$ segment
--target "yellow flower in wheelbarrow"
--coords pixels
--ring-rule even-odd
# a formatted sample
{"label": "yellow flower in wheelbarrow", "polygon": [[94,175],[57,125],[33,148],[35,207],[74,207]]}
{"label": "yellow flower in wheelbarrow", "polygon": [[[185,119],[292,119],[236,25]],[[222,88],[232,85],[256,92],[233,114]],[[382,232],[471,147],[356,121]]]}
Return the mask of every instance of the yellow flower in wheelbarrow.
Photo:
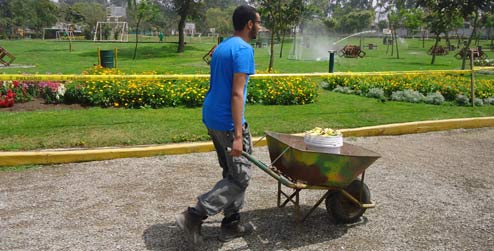
{"label": "yellow flower in wheelbarrow", "polygon": [[337,136],[341,135],[341,131],[340,130],[336,130],[329,128],[325,128],[315,127],[315,128],[308,131],[306,131],[306,134],[312,135],[327,136]]}

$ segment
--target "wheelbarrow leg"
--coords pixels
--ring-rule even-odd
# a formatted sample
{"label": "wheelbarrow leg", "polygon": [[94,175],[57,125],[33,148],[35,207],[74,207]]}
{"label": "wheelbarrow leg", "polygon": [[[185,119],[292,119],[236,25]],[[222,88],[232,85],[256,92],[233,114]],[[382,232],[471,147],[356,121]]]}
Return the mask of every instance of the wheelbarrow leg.
{"label": "wheelbarrow leg", "polygon": [[307,217],[312,214],[312,213],[315,209],[319,207],[319,206],[327,197],[331,192],[334,192],[334,190],[328,190],[316,203],[303,218],[301,221],[302,222],[304,222]]}
{"label": "wheelbarrow leg", "polygon": [[281,183],[282,182],[278,181],[278,186],[277,201],[277,206],[280,207],[281,203]]}
{"label": "wheelbarrow leg", "polygon": [[[299,202],[293,200],[293,199],[295,196],[297,201],[298,199],[298,194],[301,189],[293,189],[296,191],[289,195],[282,191],[281,184],[279,181],[278,186],[278,199],[277,206],[280,208],[286,206],[289,201],[290,203],[290,201],[295,204]],[[283,195],[285,199],[282,203],[281,201],[281,195]]]}

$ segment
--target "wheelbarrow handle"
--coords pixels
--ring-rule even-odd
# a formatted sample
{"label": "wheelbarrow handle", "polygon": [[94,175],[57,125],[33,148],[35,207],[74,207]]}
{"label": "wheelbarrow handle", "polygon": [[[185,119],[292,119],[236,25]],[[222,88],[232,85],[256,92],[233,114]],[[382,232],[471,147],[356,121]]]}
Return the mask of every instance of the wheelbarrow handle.
{"label": "wheelbarrow handle", "polygon": [[[303,189],[307,187],[307,185],[303,184],[293,183],[293,182],[278,174],[269,168],[269,166],[262,162],[263,161],[258,160],[250,154],[244,151],[242,151],[242,155],[255,165],[272,177],[284,185],[291,188],[298,189]],[[228,147],[226,148],[227,152],[231,152],[231,149],[232,148]]]}

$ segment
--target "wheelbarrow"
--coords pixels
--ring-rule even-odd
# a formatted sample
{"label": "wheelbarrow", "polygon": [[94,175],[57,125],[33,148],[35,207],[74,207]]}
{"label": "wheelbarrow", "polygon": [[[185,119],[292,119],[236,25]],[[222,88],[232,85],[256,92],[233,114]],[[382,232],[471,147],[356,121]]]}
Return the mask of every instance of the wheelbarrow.
{"label": "wheelbarrow", "polygon": [[[325,200],[327,213],[331,215],[335,221],[341,223],[352,223],[358,221],[367,208],[375,208],[375,203],[371,201],[369,188],[364,182],[366,168],[378,159],[380,155],[365,148],[347,143],[343,144],[339,153],[308,150],[303,137],[294,135],[271,132],[265,132],[271,162],[269,166],[246,152],[242,153],[248,160],[278,181],[277,206],[281,208],[285,206],[290,202],[295,206],[295,221],[298,223],[302,222]],[[299,195],[302,189],[310,189],[327,190],[302,219],[300,214]],[[291,188],[291,192],[284,192],[281,185]]]}

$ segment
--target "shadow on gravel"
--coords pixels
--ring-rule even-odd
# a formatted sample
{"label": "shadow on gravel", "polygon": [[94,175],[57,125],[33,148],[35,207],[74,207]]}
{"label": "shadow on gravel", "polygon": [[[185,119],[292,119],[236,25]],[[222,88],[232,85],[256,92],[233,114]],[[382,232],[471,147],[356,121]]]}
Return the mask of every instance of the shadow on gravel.
{"label": "shadow on gravel", "polygon": [[[298,225],[295,223],[293,215],[293,207],[283,208],[278,208],[273,208],[248,211],[242,212],[242,221],[250,222],[254,225],[256,229],[254,233],[243,238],[244,243],[226,244],[220,242],[216,239],[219,233],[220,221],[206,220],[202,227],[202,233],[206,237],[204,246],[200,247],[200,250],[217,250],[223,247],[223,245],[229,245],[227,250],[288,250],[324,242],[339,238],[347,233],[348,229],[358,225],[366,224],[367,220],[364,216],[360,222],[351,225],[343,224],[335,224],[327,213],[325,209],[321,208],[316,209],[302,224]],[[143,237],[147,250],[191,250],[191,248],[186,246],[182,231],[176,226],[175,222],[168,222],[166,223],[153,225],[144,231]],[[301,206],[301,213],[309,212],[310,206]]]}

